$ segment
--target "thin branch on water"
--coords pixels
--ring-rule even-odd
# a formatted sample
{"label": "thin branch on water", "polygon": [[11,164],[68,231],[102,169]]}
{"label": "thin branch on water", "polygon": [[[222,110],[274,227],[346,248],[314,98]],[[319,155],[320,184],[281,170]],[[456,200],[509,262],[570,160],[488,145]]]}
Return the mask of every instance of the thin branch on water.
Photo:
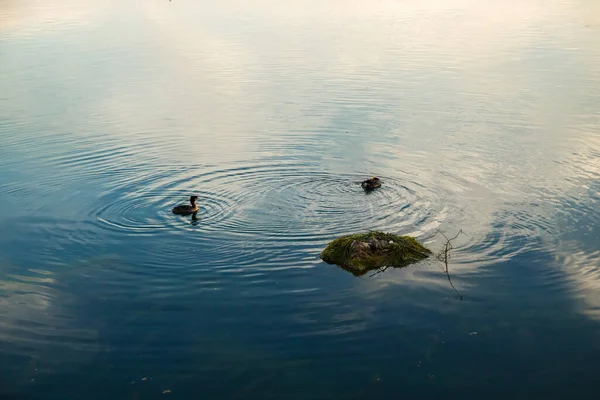
{"label": "thin branch on water", "polygon": [[379,269],[378,270],[378,271],[370,275],[369,278],[370,278],[383,272],[389,267],[385,266]]}
{"label": "thin branch on water", "polygon": [[463,297],[455,287],[452,282],[448,267],[448,262],[450,251],[454,248],[452,244],[453,240],[457,239],[460,234],[463,234],[467,236],[461,229],[455,236],[449,239],[442,231],[438,230],[436,231],[439,233],[447,240],[442,251],[438,255],[438,260],[442,261],[445,265],[445,272],[451,286],[457,294],[460,300],[463,300]]}

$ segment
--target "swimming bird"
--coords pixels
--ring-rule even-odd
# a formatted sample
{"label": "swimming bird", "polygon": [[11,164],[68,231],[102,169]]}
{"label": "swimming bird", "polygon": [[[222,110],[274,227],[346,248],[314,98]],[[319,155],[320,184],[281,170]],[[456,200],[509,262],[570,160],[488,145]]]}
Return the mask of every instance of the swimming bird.
{"label": "swimming bird", "polygon": [[381,187],[381,181],[379,178],[375,177],[371,177],[371,178],[366,180],[361,183],[361,187],[366,190],[372,190]]}
{"label": "swimming bird", "polygon": [[173,208],[172,211],[175,214],[179,214],[183,215],[188,214],[194,214],[198,211],[198,207],[196,204],[196,200],[199,198],[196,196],[192,196],[191,195],[190,200],[191,205],[180,205]]}

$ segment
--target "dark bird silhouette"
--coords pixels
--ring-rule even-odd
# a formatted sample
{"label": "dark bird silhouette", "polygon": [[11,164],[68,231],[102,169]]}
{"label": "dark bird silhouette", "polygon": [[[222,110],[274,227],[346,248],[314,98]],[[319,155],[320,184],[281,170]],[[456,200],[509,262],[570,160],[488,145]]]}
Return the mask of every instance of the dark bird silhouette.
{"label": "dark bird silhouette", "polygon": [[190,205],[180,205],[173,208],[172,211],[175,214],[185,215],[188,214],[193,214],[197,212],[199,207],[195,204],[198,198],[197,196],[191,196],[190,199]]}
{"label": "dark bird silhouette", "polygon": [[380,179],[376,177],[372,177],[372,178],[366,180],[361,183],[361,187],[367,191],[375,189],[381,187],[381,181]]}

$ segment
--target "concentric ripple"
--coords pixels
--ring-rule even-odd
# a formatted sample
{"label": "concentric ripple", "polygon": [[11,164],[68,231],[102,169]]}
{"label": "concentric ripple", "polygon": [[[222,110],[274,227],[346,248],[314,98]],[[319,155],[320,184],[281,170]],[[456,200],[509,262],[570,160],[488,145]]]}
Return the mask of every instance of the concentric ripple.
{"label": "concentric ripple", "polygon": [[199,198],[198,223],[194,226],[197,231],[209,231],[264,240],[271,237],[280,241],[318,242],[335,235],[367,229],[379,229],[411,233],[432,221],[439,211],[432,208],[437,199],[423,197],[418,186],[408,187],[392,177],[381,177],[384,183],[381,189],[366,194],[360,187],[360,181],[366,175],[336,175],[297,164],[266,164],[257,166],[218,170],[201,167],[179,171],[177,180],[167,179],[172,174],[164,170],[156,176],[144,175],[138,180],[124,180],[124,185],[113,188],[95,201],[92,207],[99,226],[116,234],[156,234],[162,231],[177,233],[177,227],[190,218],[171,215],[170,209],[174,204],[186,202],[189,195],[196,194]]}
{"label": "concentric ripple", "polygon": [[[174,205],[171,198],[180,198],[182,203],[186,201],[188,197],[184,195],[167,197],[164,193],[160,195],[156,193],[146,193],[117,197],[111,202],[103,206],[96,211],[95,215],[101,227],[111,230],[116,234],[142,234],[151,235],[163,231],[171,230],[175,227],[178,217],[172,215],[171,210]],[[216,193],[205,193],[198,194],[198,201],[201,205],[197,216],[207,226],[227,217],[233,210],[233,205],[229,200]]]}
{"label": "concentric ripple", "polygon": [[[151,282],[160,281],[170,276],[187,277],[193,282],[211,280],[218,274],[231,274],[240,278],[252,276],[251,282],[270,271],[309,268],[315,267],[321,249],[327,242],[340,235],[367,230],[382,230],[426,238],[432,236],[446,214],[446,207],[434,192],[403,177],[381,176],[383,187],[367,194],[359,184],[368,174],[339,174],[320,170],[314,165],[273,160],[251,164],[239,163],[224,169],[209,165],[176,166],[170,165],[139,165],[135,168],[113,169],[106,176],[101,175],[94,196],[68,192],[60,196],[60,203],[68,207],[60,221],[57,216],[35,221],[53,238],[48,253],[61,246],[61,257],[68,257],[70,251],[78,251],[70,243],[101,249],[107,246],[126,246],[145,267],[137,272]],[[190,195],[197,195],[199,209],[196,218],[171,214],[172,206],[186,203]],[[57,232],[52,229],[59,221],[70,228]],[[81,254],[73,254],[71,258],[82,259]],[[176,284],[171,290],[182,290]]]}

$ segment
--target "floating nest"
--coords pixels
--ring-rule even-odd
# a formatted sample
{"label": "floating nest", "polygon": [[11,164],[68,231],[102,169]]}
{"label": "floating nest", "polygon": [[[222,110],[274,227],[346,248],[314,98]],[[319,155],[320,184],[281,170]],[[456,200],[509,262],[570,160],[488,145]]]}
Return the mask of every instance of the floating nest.
{"label": "floating nest", "polygon": [[402,268],[427,258],[433,253],[414,238],[409,236],[401,236],[375,231],[371,232],[344,236],[334,240],[321,252],[321,259],[327,263],[337,265],[357,276],[363,275],[369,271],[386,267]]}

